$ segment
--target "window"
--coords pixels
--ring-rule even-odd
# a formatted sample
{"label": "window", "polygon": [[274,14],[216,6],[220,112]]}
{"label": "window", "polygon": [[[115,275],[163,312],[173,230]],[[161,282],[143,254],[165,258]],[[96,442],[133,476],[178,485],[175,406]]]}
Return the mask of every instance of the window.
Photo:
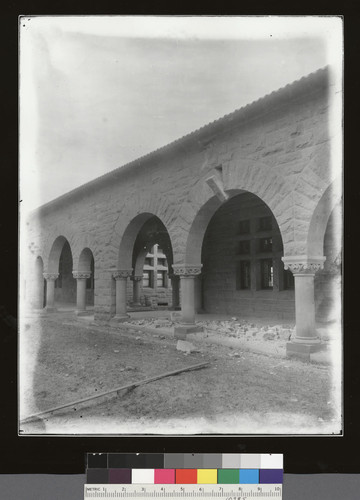
{"label": "window", "polygon": [[157,287],[165,287],[165,271],[158,271],[157,274]]}
{"label": "window", "polygon": [[238,234],[248,234],[250,231],[250,220],[241,220],[243,221],[239,221],[238,232]]}
{"label": "window", "polygon": [[264,289],[272,289],[273,287],[273,263],[272,259],[265,259],[261,260],[261,288]]}
{"label": "window", "polygon": [[284,289],[294,289],[294,278],[293,273],[289,270],[284,270],[284,279],[283,281],[284,285]]}
{"label": "window", "polygon": [[239,264],[237,271],[236,282],[236,287],[238,290],[241,289],[250,289],[251,282],[250,271],[250,261],[241,261]]}
{"label": "window", "polygon": [[151,287],[151,271],[147,270],[144,270],[143,273],[143,287]]}
{"label": "window", "polygon": [[150,266],[152,266],[152,258],[148,257],[145,258],[145,263],[143,264]]}
{"label": "window", "polygon": [[248,254],[250,253],[250,240],[243,240],[238,243],[238,253],[239,255]]}
{"label": "window", "polygon": [[266,238],[263,238],[259,239],[259,251],[262,252],[271,252],[272,250],[272,238],[270,237]]}
{"label": "window", "polygon": [[165,266],[166,266],[166,258],[158,258],[158,265]]}
{"label": "window", "polygon": [[266,217],[263,217],[259,218],[259,226],[258,224],[259,231],[270,230],[272,229],[272,217],[270,216]]}

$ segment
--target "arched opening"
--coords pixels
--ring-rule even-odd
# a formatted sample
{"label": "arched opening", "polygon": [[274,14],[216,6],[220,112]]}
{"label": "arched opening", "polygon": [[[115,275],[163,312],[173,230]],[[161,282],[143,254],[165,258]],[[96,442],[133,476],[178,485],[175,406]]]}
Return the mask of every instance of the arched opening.
{"label": "arched opening", "polygon": [[48,272],[53,273],[58,273],[58,277],[55,281],[54,288],[54,302],[64,308],[74,308],[76,301],[76,281],[73,277],[72,270],[73,272],[73,260],[70,245],[67,239],[60,235],[55,241],[50,252],[48,268]]}
{"label": "arched opening", "polygon": [[77,270],[79,273],[83,273],[89,277],[86,277],[85,294],[85,306],[94,306],[95,282],[95,262],[94,257],[92,251],[88,248],[84,248],[80,254],[78,266]]}
{"label": "arched opening", "polygon": [[136,237],[132,253],[132,267],[134,271],[132,279],[132,290],[128,289],[128,296],[133,298],[129,301],[131,307],[149,307],[153,309],[165,308],[170,307],[173,303],[171,280],[169,276],[172,269],[173,259],[173,254],[171,242],[168,232],[165,226],[158,217],[152,216],[143,223]]}
{"label": "arched opening", "polygon": [[341,320],[341,288],[342,254],[342,206],[339,202],[332,211],[327,223],[323,243],[323,254],[326,258],[323,269],[317,272],[315,276],[315,295],[316,321],[326,323]]}
{"label": "arched opening", "polygon": [[[307,252],[308,256],[322,256],[325,235],[326,230],[327,231],[329,219],[335,207],[340,206],[342,195],[342,185],[340,179],[336,179],[324,192],[312,216],[309,228],[307,242]],[[341,220],[341,214],[340,216],[340,222]],[[341,221],[339,227],[341,227]]]}
{"label": "arched opening", "polygon": [[[201,252],[202,273],[199,278],[201,309],[208,313],[229,314],[246,317],[293,320],[295,312],[294,293],[294,281],[292,273],[284,269],[284,265],[281,259],[283,255],[283,241],[277,222],[270,208],[257,196],[247,191],[233,196],[216,210],[216,204],[210,200],[209,206],[202,209],[203,213],[200,217],[209,219],[202,243]],[[213,214],[211,219],[207,211],[210,206]],[[194,234],[193,241],[199,237]]]}
{"label": "arched opening", "polygon": [[35,266],[34,289],[34,293],[32,299],[34,309],[44,309],[46,302],[46,281],[43,276],[44,268],[42,257],[38,256],[35,262]]}

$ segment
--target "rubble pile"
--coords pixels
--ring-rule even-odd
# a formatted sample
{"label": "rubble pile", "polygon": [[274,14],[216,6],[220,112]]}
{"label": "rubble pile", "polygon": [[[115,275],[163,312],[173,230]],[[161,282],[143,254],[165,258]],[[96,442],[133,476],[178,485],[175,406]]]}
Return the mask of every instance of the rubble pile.
{"label": "rubble pile", "polygon": [[165,318],[145,318],[141,319],[133,319],[129,321],[128,322],[134,325],[145,326],[152,328],[169,328],[174,327],[175,323],[169,319]]}
{"label": "rubble pile", "polygon": [[[196,321],[197,325],[203,327],[204,332],[209,335],[214,334],[220,335],[228,338],[258,341],[289,341],[291,337],[294,333],[295,327],[291,325],[284,324],[270,325],[257,324],[254,322],[234,317],[228,320],[220,320],[216,319]],[[152,328],[172,328],[177,323],[168,318],[143,318],[141,319],[133,319],[130,321],[132,325],[144,326]]]}
{"label": "rubble pile", "polygon": [[244,320],[240,320],[236,318],[232,318],[231,320],[217,320],[201,321],[197,323],[203,327],[205,332],[209,334],[213,333],[223,335],[227,337],[238,339],[267,340],[265,341],[282,340],[288,341],[293,333],[295,328],[290,325],[258,325],[252,322]]}

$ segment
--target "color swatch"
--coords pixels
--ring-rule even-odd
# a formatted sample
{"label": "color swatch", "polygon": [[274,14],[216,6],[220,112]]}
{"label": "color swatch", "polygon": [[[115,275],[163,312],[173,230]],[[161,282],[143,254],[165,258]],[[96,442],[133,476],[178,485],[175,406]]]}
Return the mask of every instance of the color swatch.
{"label": "color swatch", "polygon": [[87,484],[222,484],[281,484],[283,480],[283,454],[139,454],[130,454],[112,453],[94,454],[88,453],[87,458]]}

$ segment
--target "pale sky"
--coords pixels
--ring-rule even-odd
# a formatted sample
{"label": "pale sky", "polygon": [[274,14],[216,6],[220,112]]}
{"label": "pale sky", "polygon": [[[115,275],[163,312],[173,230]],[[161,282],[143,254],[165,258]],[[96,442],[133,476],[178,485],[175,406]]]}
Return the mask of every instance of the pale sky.
{"label": "pale sky", "polygon": [[63,17],[45,16],[23,18],[20,27],[20,192],[24,209],[33,209],[82,184],[150,152],[196,129],[328,64],[340,64],[342,51],[341,24],[339,17],[153,17],[101,16]]}

